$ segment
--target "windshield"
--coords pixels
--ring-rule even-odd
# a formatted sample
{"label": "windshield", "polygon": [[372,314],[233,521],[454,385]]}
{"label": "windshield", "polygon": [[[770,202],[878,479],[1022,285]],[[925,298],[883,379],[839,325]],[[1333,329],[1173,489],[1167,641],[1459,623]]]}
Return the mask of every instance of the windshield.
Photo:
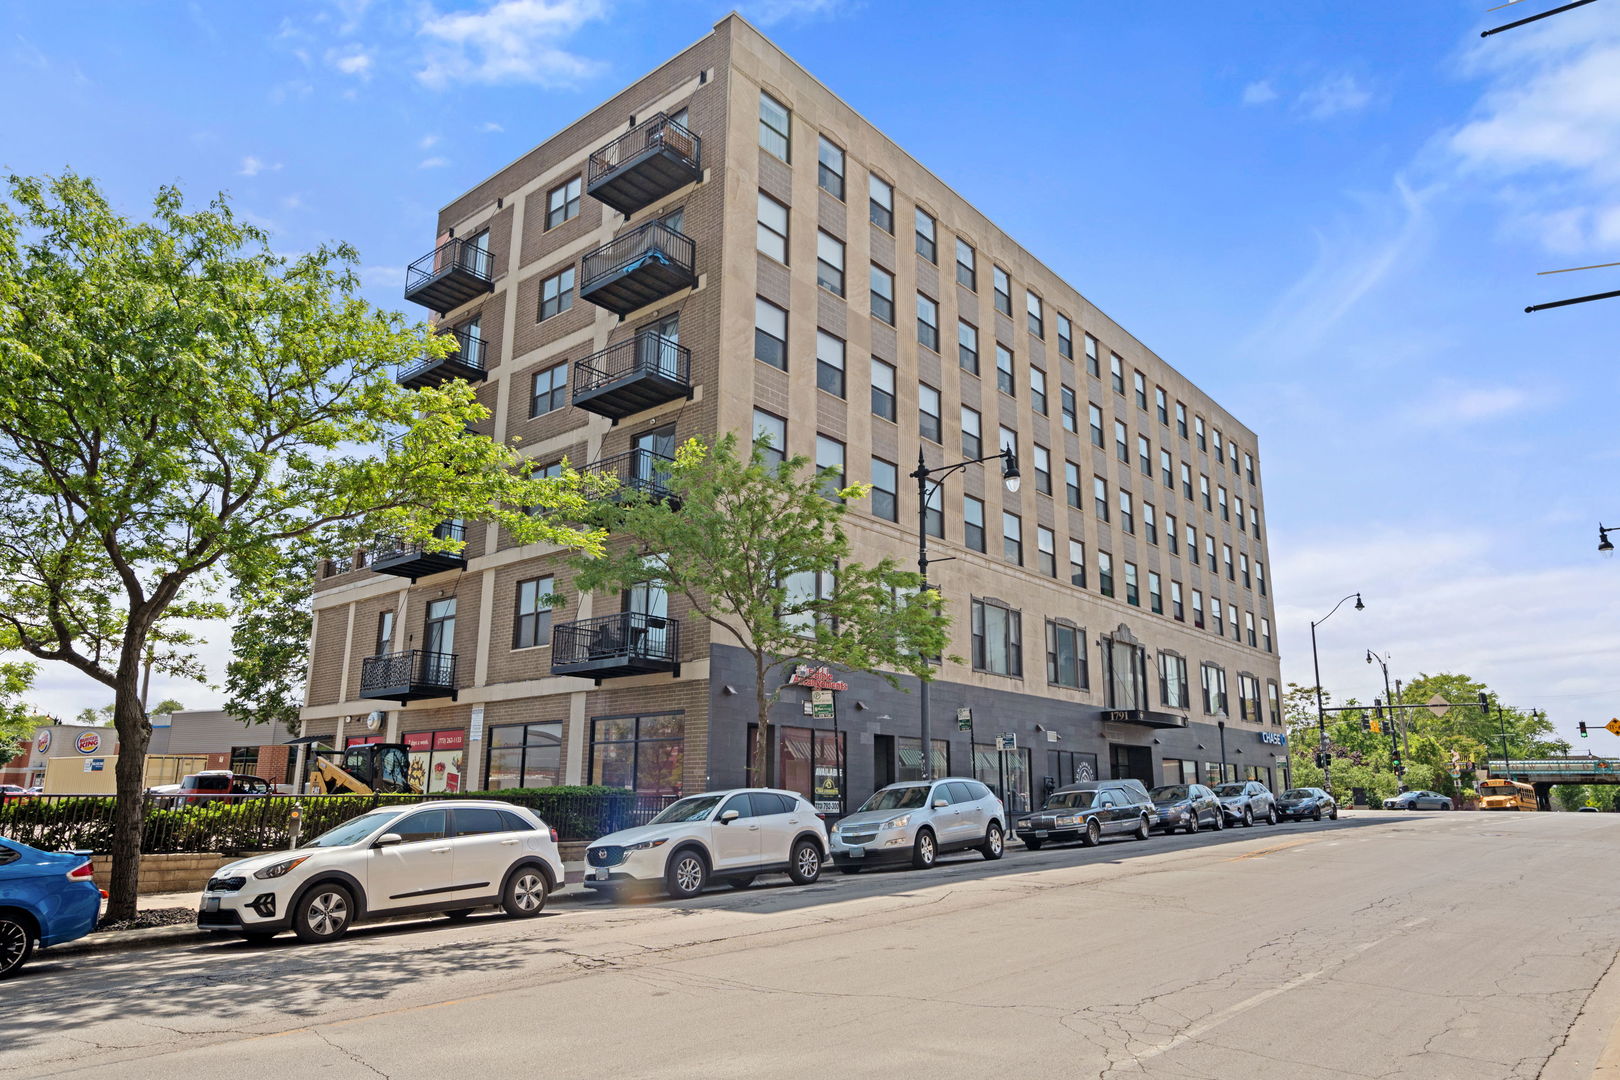
{"label": "windshield", "polygon": [[906,810],[921,808],[925,805],[928,790],[927,786],[889,787],[876,791],[856,812],[873,811]]}
{"label": "windshield", "polygon": [[1223,783],[1217,786],[1213,789],[1218,796],[1225,797],[1242,795],[1245,791],[1245,784],[1240,782]]}
{"label": "windshield", "polygon": [[1096,797],[1096,792],[1087,790],[1080,791],[1056,792],[1048,798],[1045,805],[1045,809],[1086,809],[1092,806]]}
{"label": "windshield", "polygon": [[1180,785],[1168,785],[1153,788],[1149,793],[1151,801],[1158,802],[1163,802],[1183,800],[1189,798],[1189,793],[1187,787]]}
{"label": "windshield", "polygon": [[400,810],[395,808],[374,810],[359,816],[322,834],[304,844],[303,847],[336,847],[352,845],[364,839],[386,821],[398,815]]}
{"label": "windshield", "polygon": [[649,824],[689,823],[704,820],[713,812],[723,796],[718,794],[687,797],[677,801],[658,814]]}
{"label": "windshield", "polygon": [[1299,788],[1286,790],[1283,794],[1281,798],[1290,799],[1307,799],[1315,797],[1315,792],[1309,789]]}

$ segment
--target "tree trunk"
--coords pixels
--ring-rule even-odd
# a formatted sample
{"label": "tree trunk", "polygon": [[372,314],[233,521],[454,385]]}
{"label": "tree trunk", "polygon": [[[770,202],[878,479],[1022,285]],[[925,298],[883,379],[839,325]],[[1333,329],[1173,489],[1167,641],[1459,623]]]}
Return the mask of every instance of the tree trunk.
{"label": "tree trunk", "polygon": [[756,676],[756,703],[761,765],[760,774],[763,778],[762,787],[773,787],[775,781],[774,756],[771,752],[772,748],[769,727],[769,698],[765,685],[766,667],[763,656],[755,654]]}
{"label": "tree trunk", "polygon": [[139,670],[140,651],[125,648],[115,681],[114,722],[118,737],[114,831],[111,852],[112,869],[106,918],[110,921],[130,919],[136,915],[145,801],[144,782],[145,760],[150,741],[151,729],[140,699]]}

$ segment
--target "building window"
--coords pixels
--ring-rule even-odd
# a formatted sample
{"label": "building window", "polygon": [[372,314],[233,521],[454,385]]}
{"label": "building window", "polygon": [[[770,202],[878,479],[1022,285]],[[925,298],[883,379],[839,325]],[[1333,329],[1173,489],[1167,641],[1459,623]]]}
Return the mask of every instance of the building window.
{"label": "building window", "polygon": [[1196,567],[1199,563],[1196,527],[1188,523],[1185,527],[1185,541],[1187,558]]}
{"label": "building window", "polygon": [[1185,440],[1188,436],[1186,406],[1178,400],[1175,406],[1176,424],[1178,435]]}
{"label": "building window", "polygon": [[1003,511],[1004,559],[1016,565],[1023,565],[1023,548],[1021,519],[1018,515]]}
{"label": "building window", "polygon": [[803,571],[786,576],[781,582],[783,597],[780,613],[783,622],[791,632],[801,637],[813,637],[817,625],[828,625],[827,616],[815,606],[835,594],[836,586],[835,575],[830,572]]}
{"label": "building window", "polygon": [[1088,685],[1083,644],[1083,633],[1079,628],[1046,620],[1047,676],[1049,684],[1078,689]]}
{"label": "building window", "polygon": [[1223,623],[1221,600],[1212,594],[1209,599],[1210,619],[1210,630],[1219,636],[1224,636],[1225,630]]}
{"label": "building window", "polygon": [[1183,600],[1182,586],[1180,582],[1171,581],[1171,614],[1177,621],[1184,621],[1185,616]]}
{"label": "building window", "polygon": [[971,609],[973,666],[976,671],[1022,677],[1021,646],[1021,613],[1003,606],[974,598]]}
{"label": "building window", "polygon": [[1106,480],[1099,476],[1094,476],[1094,506],[1096,515],[1099,521],[1108,523],[1110,513],[1107,484]]}
{"label": "building window", "polygon": [[917,253],[931,263],[937,263],[936,224],[935,219],[920,208],[915,208],[915,244]]}
{"label": "building window", "polygon": [[1084,344],[1087,372],[1093,377],[1100,378],[1099,353],[1099,344],[1096,338],[1088,333],[1084,335]]}
{"label": "building window", "polygon": [[1086,584],[1086,574],[1085,551],[1083,542],[1070,539],[1069,543],[1070,577],[1071,582],[1074,586],[1084,588]]}
{"label": "building window", "polygon": [[1204,549],[1207,565],[1212,570],[1217,570],[1218,568],[1216,561],[1214,538],[1206,533]]}
{"label": "building window", "polygon": [[1072,324],[1068,317],[1060,312],[1057,315],[1057,341],[1059,356],[1068,359],[1072,359]]}
{"label": "building window", "polygon": [[839,240],[823,231],[818,231],[817,240],[817,284],[840,297],[844,296],[845,284],[845,245]]}
{"label": "building window", "polygon": [[1260,621],[1262,647],[1268,652],[1272,652],[1272,642],[1271,625],[1268,618],[1262,617]]}
{"label": "building window", "polygon": [[551,597],[555,580],[550,576],[517,582],[513,648],[517,649],[534,647],[549,644],[551,624]]}
{"label": "building window", "polygon": [[1114,420],[1114,440],[1117,458],[1123,462],[1129,463],[1128,435],[1127,426],[1123,421]]}
{"label": "building window", "polygon": [[874,263],[870,269],[870,306],[871,314],[891,326],[895,325],[894,290],[894,277]]}
{"label": "building window", "polygon": [[1165,487],[1174,490],[1174,480],[1172,458],[1168,450],[1161,448],[1159,452],[1159,462],[1162,481]]}
{"label": "building window", "polygon": [[786,370],[787,364],[786,349],[787,311],[760,297],[756,297],[756,319],[754,340],[755,358],[779,369]]}
{"label": "building window", "polygon": [[1038,415],[1047,415],[1048,410],[1047,401],[1046,378],[1045,372],[1038,368],[1031,366],[1029,370],[1032,406]]}
{"label": "building window", "polygon": [[543,321],[571,308],[574,295],[575,271],[572,266],[556,274],[543,280],[541,284],[541,300],[538,318]]}
{"label": "building window", "polygon": [[1203,709],[1206,714],[1218,716],[1228,716],[1226,675],[1224,669],[1212,663],[1206,662],[1201,665],[1201,675],[1203,695]]}
{"label": "building window", "polygon": [[1209,478],[1207,474],[1200,474],[1199,481],[1199,492],[1203,507],[1206,512],[1213,512],[1213,503],[1211,495]]}
{"label": "building window", "polygon": [[977,459],[984,456],[982,441],[982,418],[980,413],[976,410],[964,405],[961,409],[962,444],[964,456],[970,459]]}
{"label": "building window", "polygon": [[1125,597],[1127,603],[1133,606],[1140,606],[1140,596],[1137,564],[1127,561],[1124,563]]}
{"label": "building window", "polygon": [[1112,598],[1115,594],[1112,555],[1107,552],[1099,551],[1097,554],[1098,564],[1099,593]]}
{"label": "building window", "polygon": [[1160,651],[1158,655],[1159,675],[1159,695],[1161,704],[1170,709],[1185,709],[1189,708],[1187,663],[1185,658],[1170,652]]}
{"label": "building window", "polygon": [[1222,437],[1219,429],[1211,428],[1211,439],[1213,447],[1213,454],[1217,462],[1224,464],[1224,449]]}
{"label": "building window", "polygon": [[1050,455],[1048,449],[1035,443],[1032,454],[1035,473],[1036,492],[1047,495],[1052,495],[1052,483]]}
{"label": "building window", "polygon": [[1185,462],[1180,462],[1179,469],[1180,483],[1184,497],[1189,500],[1194,499],[1191,477],[1190,466]]}
{"label": "building window", "polygon": [[956,242],[956,279],[958,283],[976,292],[976,253],[974,249],[959,237]]}
{"label": "building window", "polygon": [[896,368],[874,357],[871,360],[871,406],[873,414],[894,423],[897,417],[896,394]]}
{"label": "building window", "polygon": [[1230,509],[1227,489],[1223,486],[1218,486],[1217,491],[1217,500],[1221,517],[1223,521],[1230,521]]}
{"label": "building window", "polygon": [[1254,484],[1255,480],[1253,458],[1247,451],[1243,455],[1243,463],[1245,475],[1248,483]]}
{"label": "building window", "polygon": [[873,173],[869,178],[869,220],[886,232],[893,234],[893,187]]}
{"label": "building window", "polygon": [[1241,496],[1234,496],[1235,510],[1235,522],[1238,532],[1242,535],[1246,530],[1243,500]]}
{"label": "building window", "polygon": [[533,377],[530,418],[534,418],[561,408],[567,404],[567,382],[569,365],[565,362],[537,372]]}
{"label": "building window", "polygon": [[1102,421],[1102,414],[1100,409],[1097,405],[1088,403],[1088,409],[1091,441],[1095,446],[1100,448],[1105,445]]}
{"label": "building window", "polygon": [[845,396],[845,342],[819,329],[816,336],[817,388],[841,398]]}
{"label": "building window", "polygon": [[1195,423],[1195,441],[1200,451],[1207,451],[1207,444],[1205,426],[1203,418],[1195,415],[1194,419]]}
{"label": "building window", "polygon": [[1077,404],[1075,391],[1067,386],[1060,386],[1060,405],[1062,426],[1068,431],[1077,433]]}
{"label": "building window", "polygon": [[562,723],[540,723],[491,727],[489,731],[489,748],[486,760],[484,787],[488,790],[502,790],[554,786],[562,783]]}
{"label": "building window", "polygon": [[393,652],[393,643],[396,612],[391,610],[379,612],[374,651],[373,655],[384,655]]}
{"label": "building window", "polygon": [[1240,697],[1240,718],[1245,721],[1259,723],[1264,720],[1260,710],[1259,683],[1257,678],[1248,674],[1240,673],[1238,678]]}
{"label": "building window", "polygon": [[1027,322],[1029,332],[1038,338],[1044,338],[1044,320],[1043,303],[1040,297],[1026,289],[1026,300]]}
{"label": "building window", "polygon": [[975,375],[979,372],[978,336],[976,327],[964,321],[959,321],[958,337],[959,347],[959,367]]}
{"label": "building window", "polygon": [[1043,526],[1037,526],[1038,571],[1045,575],[1056,578],[1057,574],[1057,566],[1055,556],[1055,534],[1052,530]]}
{"label": "building window", "polygon": [[1243,616],[1246,641],[1250,647],[1257,647],[1258,640],[1253,612],[1245,611]]}
{"label": "building window", "polygon": [[976,551],[985,552],[986,546],[984,523],[984,502],[972,496],[964,496],[964,546]]}
{"label": "building window", "polygon": [[1166,391],[1161,387],[1155,387],[1155,403],[1158,421],[1163,425],[1168,426],[1169,421]]}
{"label": "building window", "polygon": [[1111,383],[1115,392],[1124,395],[1124,385],[1122,359],[1116,354],[1111,354],[1110,368],[1111,374]]}
{"label": "building window", "polygon": [[1154,571],[1148,571],[1148,580],[1149,606],[1153,614],[1164,614],[1161,580],[1161,575]]}
{"label": "building window", "polygon": [[921,437],[937,443],[941,442],[941,414],[940,395],[938,390],[926,384],[919,384],[919,432]]}
{"label": "building window", "polygon": [[1177,521],[1174,514],[1166,513],[1164,517],[1164,527],[1166,543],[1171,555],[1176,555],[1180,553],[1177,528]]}
{"label": "building window", "polygon": [[788,230],[789,212],[786,206],[760,191],[757,200],[756,246],[758,251],[784,264],[788,263]]}
{"label": "building window", "polygon": [[1267,589],[1263,564],[1258,560],[1254,560],[1254,566],[1255,580],[1259,593],[1263,596],[1267,594]]}
{"label": "building window", "polygon": [[942,502],[942,487],[937,485],[928,492],[924,510],[924,525],[927,535],[940,538],[944,538],[944,516]]}
{"label": "building window", "polygon": [[1065,476],[1066,498],[1067,504],[1078,510],[1082,508],[1079,465],[1071,461],[1065,461]]}
{"label": "building window", "polygon": [[1125,533],[1135,535],[1135,524],[1133,502],[1131,492],[1121,489],[1118,493],[1118,498],[1121,524]]}
{"label": "building window", "polygon": [[897,494],[898,472],[896,464],[874,457],[871,462],[871,475],[872,481],[871,504],[873,513],[877,516],[892,521],[898,521]]}
{"label": "building window", "polygon": [[1194,628],[1203,629],[1205,625],[1202,593],[1194,588],[1191,592],[1191,603]]}
{"label": "building window", "polygon": [[785,419],[756,408],[753,413],[755,446],[760,452],[762,461],[769,466],[779,466],[786,460],[787,423]]}
{"label": "building window", "polygon": [[1249,510],[1250,533],[1258,540],[1260,537],[1260,528],[1258,508],[1251,503]]}
{"label": "building window", "polygon": [[680,795],[682,791],[683,739],[683,720],[679,714],[655,715],[593,719],[590,761],[590,783],[599,785],[630,789],[642,794]]}
{"label": "building window", "polygon": [[1011,448],[1016,456],[1018,452],[1017,433],[1003,425],[998,427],[998,442],[996,448],[997,452]]}
{"label": "building window", "polygon": [[823,494],[830,501],[839,502],[843,500],[836,494],[846,486],[845,445],[840,441],[818,434],[816,438],[815,451],[815,463],[818,475],[824,475],[823,486]]}
{"label": "building window", "polygon": [[844,162],[844,151],[821,135],[818,142],[818,186],[840,200],[844,200],[845,167]]}
{"label": "building window", "polygon": [[1137,438],[1137,447],[1139,471],[1145,476],[1151,478],[1152,470],[1151,444],[1147,437],[1139,434]]}
{"label": "building window", "polygon": [[919,344],[928,349],[937,352],[939,347],[937,302],[919,292],[916,296],[917,332]]}
{"label": "building window", "polygon": [[1143,522],[1145,539],[1151,544],[1158,545],[1158,531],[1155,508],[1153,504],[1144,501],[1143,506]]}
{"label": "building window", "polygon": [[1267,693],[1270,719],[1272,724],[1280,727],[1282,720],[1279,689],[1277,683],[1268,680],[1267,687]]}
{"label": "building window", "polygon": [[1229,580],[1235,580],[1236,578],[1233,560],[1232,546],[1223,544],[1223,562],[1226,573]]}
{"label": "building window", "polygon": [[996,353],[997,383],[1000,391],[1011,396],[1016,395],[1013,367],[1013,353],[1002,345],[996,344]]}
{"label": "building window", "polygon": [[993,266],[993,279],[994,305],[997,311],[1010,317],[1012,312],[1010,300],[1010,280],[1007,272],[998,266]]}
{"label": "building window", "polygon": [[557,226],[578,215],[581,195],[581,178],[577,176],[548,192],[546,226],[548,230]]}
{"label": "building window", "polygon": [[257,773],[259,746],[234,746],[230,748],[229,765],[232,772],[252,775]]}
{"label": "building window", "polygon": [[760,118],[759,137],[759,146],[785,162],[790,161],[790,138],[791,112],[767,93],[760,94],[759,113]]}
{"label": "building window", "polygon": [[1138,370],[1133,372],[1133,386],[1136,403],[1139,409],[1144,411],[1148,408],[1147,401],[1145,379],[1143,373]]}

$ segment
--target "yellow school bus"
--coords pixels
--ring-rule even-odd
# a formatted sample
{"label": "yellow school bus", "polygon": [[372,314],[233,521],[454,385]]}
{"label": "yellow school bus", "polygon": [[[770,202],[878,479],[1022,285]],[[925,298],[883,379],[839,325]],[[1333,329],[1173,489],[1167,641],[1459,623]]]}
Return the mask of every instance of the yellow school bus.
{"label": "yellow school bus", "polygon": [[1540,809],[1534,788],[1530,784],[1504,779],[1490,779],[1481,782],[1478,787],[1480,798],[1479,806],[1481,810],[1536,811]]}

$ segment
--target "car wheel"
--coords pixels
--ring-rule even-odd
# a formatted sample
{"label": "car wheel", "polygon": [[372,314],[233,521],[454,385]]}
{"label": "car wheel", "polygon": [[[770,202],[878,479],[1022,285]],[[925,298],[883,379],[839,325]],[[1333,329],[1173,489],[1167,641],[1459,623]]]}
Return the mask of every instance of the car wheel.
{"label": "car wheel", "polygon": [[1217,809],[1214,819],[1213,827],[1215,831],[1222,831],[1226,826],[1226,816],[1224,810]]}
{"label": "car wheel", "polygon": [[756,876],[752,875],[730,878],[725,882],[732,888],[740,891],[750,888],[756,880]]}
{"label": "car wheel", "polygon": [[321,943],[337,940],[348,930],[354,913],[354,902],[347,889],[335,883],[319,884],[300,899],[293,921],[294,932],[305,943]]}
{"label": "car wheel", "polygon": [[7,914],[0,914],[0,978],[5,978],[20,969],[31,957],[34,947],[34,934],[32,926],[20,918]]}
{"label": "car wheel", "polygon": [[1322,813],[1319,808],[1313,812],[1313,821],[1320,822],[1322,819]]}
{"label": "car wheel", "polygon": [[676,853],[666,870],[666,894],[673,899],[684,899],[700,895],[707,881],[708,868],[702,856],[694,849],[686,849]]}
{"label": "car wheel", "polygon": [[1025,848],[1031,851],[1039,851],[1043,845],[1045,841],[1040,839],[1032,838],[1027,838],[1023,840]]}
{"label": "car wheel", "polygon": [[1132,833],[1133,838],[1139,841],[1144,841],[1150,838],[1151,834],[1151,823],[1148,816],[1144,815],[1140,817],[1138,825]]}
{"label": "car wheel", "polygon": [[537,868],[531,865],[525,865],[512,872],[503,891],[502,908],[511,917],[529,917],[539,914],[544,908],[548,893],[548,886],[544,874]]}
{"label": "car wheel", "polygon": [[1100,821],[1093,817],[1088,819],[1081,840],[1084,846],[1091,847],[1097,846],[1101,839],[1101,830]]}
{"label": "car wheel", "polygon": [[816,843],[804,838],[795,845],[790,857],[789,876],[794,883],[800,885],[814,884],[820,877],[822,866],[822,855]]}
{"label": "car wheel", "polygon": [[986,860],[996,860],[1001,858],[1004,852],[1004,845],[1005,839],[1003,831],[999,824],[993,822],[988,826],[985,840],[980,850]]}
{"label": "car wheel", "polygon": [[1252,827],[1254,823],[1252,808],[1245,807],[1242,816],[1242,823],[1244,827]]}
{"label": "car wheel", "polygon": [[854,875],[859,873],[862,868],[857,866],[849,865],[844,865],[839,867],[840,872],[846,875]]}
{"label": "car wheel", "polygon": [[915,840],[912,858],[912,867],[918,869],[927,869],[932,867],[937,859],[937,843],[933,832],[926,828],[919,830]]}
{"label": "car wheel", "polygon": [[1274,826],[1278,824],[1280,819],[1275,806],[1270,806],[1267,811],[1266,818],[1268,824]]}
{"label": "car wheel", "polygon": [[1200,821],[1196,810],[1194,810],[1191,815],[1185,829],[1188,834],[1195,834],[1199,832],[1200,828]]}
{"label": "car wheel", "polygon": [[1339,815],[1338,808],[1335,806],[1329,813],[1329,819],[1335,821],[1337,820]]}
{"label": "car wheel", "polygon": [[442,912],[449,920],[458,922],[462,921],[470,917],[473,913],[473,909],[458,909]]}

